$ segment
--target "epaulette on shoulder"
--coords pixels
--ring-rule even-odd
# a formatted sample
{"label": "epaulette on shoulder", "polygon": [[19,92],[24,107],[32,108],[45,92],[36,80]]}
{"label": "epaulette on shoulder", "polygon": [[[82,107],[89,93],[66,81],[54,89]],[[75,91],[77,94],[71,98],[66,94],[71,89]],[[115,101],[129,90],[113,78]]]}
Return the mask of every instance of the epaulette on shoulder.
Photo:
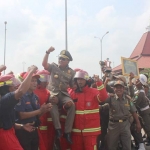
{"label": "epaulette on shoulder", "polygon": [[68,67],[68,73],[71,74],[69,73],[74,74],[76,73],[72,68]]}
{"label": "epaulette on shoulder", "polygon": [[52,64],[58,67],[58,64],[57,64],[53,62]]}

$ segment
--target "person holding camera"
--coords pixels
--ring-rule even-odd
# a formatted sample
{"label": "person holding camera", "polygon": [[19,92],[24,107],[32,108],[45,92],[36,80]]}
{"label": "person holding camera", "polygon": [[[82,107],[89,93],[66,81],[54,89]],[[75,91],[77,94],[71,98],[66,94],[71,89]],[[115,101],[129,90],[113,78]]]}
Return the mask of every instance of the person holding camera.
{"label": "person holding camera", "polygon": [[[37,80],[40,76],[37,74],[33,74],[32,77],[31,82],[28,84],[30,85],[27,91],[22,97],[20,100],[20,101],[15,107],[16,112],[17,116],[16,118],[17,118],[16,122],[19,123],[23,124],[30,123],[34,123],[35,128],[34,128],[33,132],[27,132],[24,130],[16,130],[16,134],[20,143],[24,150],[38,150],[39,144],[39,138],[37,128],[40,124],[39,116],[49,111],[51,111],[50,110],[52,106],[50,103],[44,104],[40,106],[38,97],[33,93],[37,86]],[[28,71],[25,75],[24,73],[23,79],[25,80],[29,73]]]}

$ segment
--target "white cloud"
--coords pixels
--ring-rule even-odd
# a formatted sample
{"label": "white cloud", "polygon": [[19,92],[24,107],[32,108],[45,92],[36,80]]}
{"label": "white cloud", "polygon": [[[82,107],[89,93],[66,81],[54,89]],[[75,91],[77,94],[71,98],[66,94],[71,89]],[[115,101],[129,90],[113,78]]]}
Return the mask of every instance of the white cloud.
{"label": "white cloud", "polygon": [[[130,16],[122,16],[118,11],[114,5],[107,5],[101,9],[96,11],[96,13],[89,12],[85,7],[82,7],[80,0],[69,1],[68,8],[68,47],[73,57],[74,61],[69,65],[73,68],[82,68],[88,71],[90,75],[94,74],[100,74],[99,60],[101,56],[100,49],[100,42],[98,39],[94,39],[94,36],[98,36],[101,37],[107,31],[111,32],[103,38],[103,59],[109,57],[112,62],[114,61],[117,66],[120,62],[120,56],[129,57],[131,52],[138,42],[140,38],[144,32],[149,20],[150,16],[150,4],[143,9],[142,13],[138,14],[134,17]],[[7,34],[7,55],[6,63],[7,61],[8,71],[12,70],[15,72],[22,72],[22,61],[26,62],[26,67],[34,63],[36,65],[42,70],[41,62],[46,51],[50,46],[54,46],[56,49],[50,56],[50,62],[57,62],[57,56],[61,50],[65,48],[65,30],[64,1],[60,0],[51,1],[53,0],[43,2],[41,10],[37,10],[28,4],[24,7],[19,1],[15,0],[12,2],[7,0],[8,3],[3,2],[0,6],[1,10],[6,13],[4,16],[0,16],[0,20],[4,20],[0,25],[0,40],[3,50],[4,32],[4,22],[8,17]],[[0,59],[2,65],[3,56],[1,54]],[[9,7],[10,9],[8,12],[4,10]],[[87,1],[82,0],[82,3],[85,2]]]}

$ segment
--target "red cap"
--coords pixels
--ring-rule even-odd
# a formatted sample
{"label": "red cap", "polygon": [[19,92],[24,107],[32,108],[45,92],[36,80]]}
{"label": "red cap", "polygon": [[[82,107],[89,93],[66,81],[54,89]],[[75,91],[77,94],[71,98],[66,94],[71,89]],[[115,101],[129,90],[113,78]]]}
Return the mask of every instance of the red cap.
{"label": "red cap", "polygon": [[42,75],[43,74],[50,75],[50,72],[46,70],[41,70],[39,71],[35,74]]}
{"label": "red cap", "polygon": [[9,80],[15,76],[12,74],[7,74],[9,75],[4,75],[0,76],[0,82],[4,82]]}
{"label": "red cap", "polygon": [[[23,79],[25,79],[28,75],[30,73],[26,72],[23,76]],[[36,74],[33,74],[32,77],[40,78],[40,75]]]}
{"label": "red cap", "polygon": [[20,81],[15,78],[13,74],[10,74],[6,75],[0,76],[0,86],[8,85],[12,85],[17,86],[21,84]]}
{"label": "red cap", "polygon": [[26,73],[26,72],[22,72],[20,73],[16,76],[21,82],[25,79],[23,77]]}

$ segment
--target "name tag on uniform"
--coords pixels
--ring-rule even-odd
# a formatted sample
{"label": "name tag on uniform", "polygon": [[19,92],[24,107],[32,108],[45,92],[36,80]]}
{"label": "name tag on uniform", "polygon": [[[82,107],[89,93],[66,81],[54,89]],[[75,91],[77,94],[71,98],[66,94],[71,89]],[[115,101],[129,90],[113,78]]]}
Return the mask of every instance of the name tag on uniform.
{"label": "name tag on uniform", "polygon": [[86,104],[89,108],[91,106],[91,102],[87,102]]}
{"label": "name tag on uniform", "polygon": [[126,104],[124,105],[128,107],[129,105],[130,104]]}
{"label": "name tag on uniform", "polygon": [[26,102],[26,104],[30,104],[30,102]]}

